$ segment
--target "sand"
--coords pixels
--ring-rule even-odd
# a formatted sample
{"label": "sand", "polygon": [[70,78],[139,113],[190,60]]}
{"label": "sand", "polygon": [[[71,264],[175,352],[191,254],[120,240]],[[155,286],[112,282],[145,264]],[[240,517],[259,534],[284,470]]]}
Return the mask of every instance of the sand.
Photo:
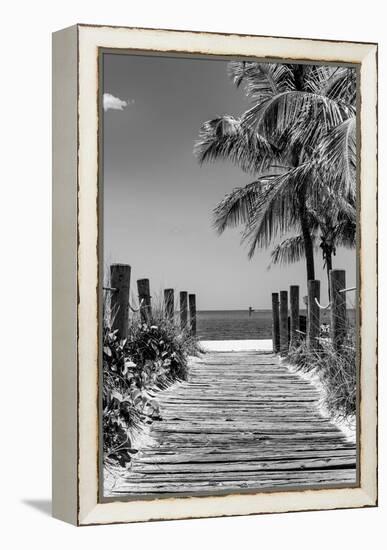
{"label": "sand", "polygon": [[261,351],[270,352],[273,350],[272,339],[260,340],[201,340],[200,344],[204,351]]}

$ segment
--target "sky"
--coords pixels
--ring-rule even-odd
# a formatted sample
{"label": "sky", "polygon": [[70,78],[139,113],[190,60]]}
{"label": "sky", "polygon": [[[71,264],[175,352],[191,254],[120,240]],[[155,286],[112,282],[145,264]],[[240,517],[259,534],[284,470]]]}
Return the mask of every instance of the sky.
{"label": "sky", "polygon": [[[216,60],[121,54],[104,54],[103,201],[104,264],[125,263],[132,265],[132,289],[139,278],[150,278],[151,296],[161,295],[163,288],[174,288],[177,294],[181,289],[196,293],[198,310],[246,309],[250,306],[259,309],[270,309],[271,293],[288,289],[289,285],[300,284],[301,297],[306,294],[306,270],[304,261],[292,265],[270,266],[270,250],[260,250],[249,261],[246,246],[241,244],[241,228],[226,231],[220,236],[214,231],[212,213],[214,208],[232,188],[245,186],[252,178],[228,162],[220,161],[200,166],[193,154],[193,146],[203,122],[223,114],[238,116],[248,108],[249,104],[242,90],[235,87],[227,74],[227,61]],[[356,286],[356,254],[354,250],[338,249],[333,266],[347,271],[347,286]],[[321,302],[327,302],[327,286],[320,253],[316,253],[316,278],[321,280]]]}

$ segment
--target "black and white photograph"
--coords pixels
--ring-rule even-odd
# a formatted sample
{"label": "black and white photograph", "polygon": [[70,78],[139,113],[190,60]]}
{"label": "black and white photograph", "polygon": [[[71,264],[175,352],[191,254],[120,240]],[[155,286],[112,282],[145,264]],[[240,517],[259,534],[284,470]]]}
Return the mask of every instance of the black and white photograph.
{"label": "black and white photograph", "polygon": [[329,0],[315,7],[305,0],[260,3],[244,0],[229,6],[219,0],[200,0],[184,6],[174,0],[139,2],[75,0],[52,4],[20,0],[4,5],[3,56],[2,166],[3,330],[2,534],[12,548],[66,549],[85,545],[97,550],[128,546],[146,550],[233,549],[251,540],[270,550],[365,550],[371,539],[384,540],[387,495],[385,414],[386,355],[383,266],[387,265],[385,206],[387,65],[383,47],[387,45],[382,3],[370,0],[363,6]]}
{"label": "black and white photograph", "polygon": [[102,93],[100,97],[103,277],[103,332],[101,409],[103,497],[131,498],[238,493],[271,490],[355,486],[357,482],[357,281],[356,136],[357,72],[354,66],[219,59],[106,52],[102,54]]}

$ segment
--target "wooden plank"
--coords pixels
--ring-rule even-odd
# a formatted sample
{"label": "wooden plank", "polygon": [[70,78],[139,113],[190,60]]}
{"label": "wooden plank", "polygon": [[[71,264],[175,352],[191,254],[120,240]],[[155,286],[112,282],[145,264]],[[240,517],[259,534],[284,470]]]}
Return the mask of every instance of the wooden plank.
{"label": "wooden plank", "polygon": [[[231,449],[225,449],[221,452],[205,453],[193,450],[189,452],[185,452],[179,449],[178,453],[173,452],[165,453],[158,452],[154,454],[142,453],[141,458],[141,464],[189,464],[193,462],[197,463],[216,464],[220,462],[229,463],[241,463],[261,460],[276,460],[283,457],[283,451],[266,451],[263,449],[258,449],[253,453],[241,452],[237,453]],[[294,460],[321,459],[332,458],[332,451],[316,451],[312,453],[310,451],[294,452],[286,455],[290,462]],[[352,464],[356,457],[356,453],[351,450],[341,450],[335,454],[335,458],[346,459]]]}
{"label": "wooden plank", "polygon": [[196,474],[188,479],[186,474],[175,474],[174,482],[170,480],[170,475],[155,477],[147,475],[141,478],[136,476],[133,483],[123,480],[113,493],[118,495],[124,493],[144,494],[171,493],[196,493],[204,491],[212,492],[217,489],[223,489],[227,491],[236,490],[241,488],[252,489],[298,487],[314,485],[352,484],[356,483],[356,476],[353,470],[345,469],[328,471],[294,472],[285,471],[281,473],[276,472],[260,473],[258,478],[255,472],[251,473],[239,474],[238,478],[223,472],[219,473],[211,473],[210,475]]}
{"label": "wooden plank", "polygon": [[291,470],[295,469],[298,470],[333,468],[338,466],[347,467],[354,467],[354,462],[352,457],[326,457],[328,458],[283,460],[279,459],[274,461],[244,461],[240,462],[232,461],[207,462],[189,463],[150,463],[142,461],[137,461],[133,467],[132,472],[152,473],[169,472],[172,474],[176,472],[230,472],[241,472],[254,471],[258,472],[262,470],[268,471]]}

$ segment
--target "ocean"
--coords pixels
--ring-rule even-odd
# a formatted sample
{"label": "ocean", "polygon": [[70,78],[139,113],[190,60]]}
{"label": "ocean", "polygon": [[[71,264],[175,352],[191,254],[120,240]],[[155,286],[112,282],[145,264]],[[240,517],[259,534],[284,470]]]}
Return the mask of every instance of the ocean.
{"label": "ocean", "polygon": [[[272,314],[271,310],[256,310],[249,316],[248,310],[197,311],[197,334],[200,339],[205,340],[223,340],[272,339]],[[321,323],[330,323],[330,312],[327,310],[321,310]],[[354,321],[355,311],[348,310],[348,318]],[[300,314],[305,315],[305,311],[301,309]]]}
{"label": "ocean", "polygon": [[197,334],[200,339],[207,340],[262,339],[271,339],[271,334],[272,314],[271,310],[261,310],[253,311],[250,317],[248,310],[225,310],[221,311],[197,311]]}

